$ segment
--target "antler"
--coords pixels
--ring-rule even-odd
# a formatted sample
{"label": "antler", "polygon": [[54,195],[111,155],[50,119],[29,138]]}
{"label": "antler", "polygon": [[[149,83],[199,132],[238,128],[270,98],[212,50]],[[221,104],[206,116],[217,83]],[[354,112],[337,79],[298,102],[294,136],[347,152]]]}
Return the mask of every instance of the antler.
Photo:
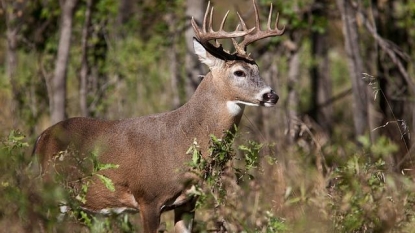
{"label": "antler", "polygon": [[[203,22],[202,29],[199,28],[196,22],[192,16],[191,22],[192,26],[195,32],[195,35],[198,41],[208,49],[212,53],[217,56],[222,57],[227,57],[231,56],[233,59],[233,55],[229,54],[230,53],[224,51],[221,45],[216,41],[216,47],[208,42],[211,40],[213,40],[229,38],[233,38],[245,36],[255,30],[255,28],[248,29],[245,25],[243,31],[239,30],[240,25],[239,23],[234,32],[226,32],[223,28],[227,18],[229,11],[227,11],[221,23],[218,31],[214,31],[212,27],[212,22],[214,10],[214,7],[210,8],[210,1],[208,4],[204,17]],[[242,19],[241,24],[245,24]],[[209,15],[209,23],[207,19]]]}
{"label": "antler", "polygon": [[[254,32],[246,35],[245,36],[242,42],[238,43],[233,39],[234,46],[238,54],[245,56],[246,56],[246,46],[258,40],[269,37],[274,36],[279,36],[283,34],[285,30],[285,26],[280,30],[278,27],[279,17],[279,13],[277,13],[277,17],[275,23],[274,29],[271,29],[271,21],[273,8],[271,2],[270,10],[268,18],[267,28],[266,32],[261,30],[259,17],[258,8],[256,3],[255,0],[253,0],[254,9],[255,13],[255,23]],[[244,21],[238,12],[237,13],[237,14],[241,22],[242,27],[243,31],[247,29],[246,25]]]}
{"label": "antler", "polygon": [[[244,36],[252,32],[255,28],[249,29],[245,27],[243,31],[239,31],[239,24],[235,31],[231,32],[227,32],[223,30],[224,25],[226,20],[229,13],[229,11],[227,11],[221,23],[220,27],[218,31],[214,31],[212,27],[212,21],[213,17],[214,7],[210,8],[210,3],[209,1],[204,17],[203,22],[202,29],[201,31],[193,17],[192,18],[191,22],[195,32],[196,36],[197,39],[202,43],[206,43],[211,40],[216,39],[232,38]],[[209,15],[209,22],[207,22],[207,18]],[[245,23],[242,20],[241,23]],[[210,11],[210,16],[209,14]]]}
{"label": "antler", "polygon": [[[255,15],[255,27],[248,29],[245,22],[238,12],[237,13],[240,23],[233,32],[226,32],[223,28],[229,12],[229,10],[225,15],[221,23],[218,31],[214,31],[212,27],[212,23],[214,8],[210,6],[210,1],[208,4],[203,21],[202,29],[201,30],[192,16],[191,23],[195,33],[196,39],[213,55],[220,58],[233,60],[237,58],[242,58],[253,61],[246,52],[246,46],[258,40],[268,37],[281,35],[284,33],[285,27],[278,29],[279,15],[278,13],[277,16],[274,29],[271,29],[272,7],[272,3],[271,5],[268,19],[267,30],[261,30],[258,9],[256,2],[253,0]],[[231,54],[223,50],[223,48],[216,40],[227,38],[231,38],[237,53]],[[238,44],[234,38],[238,37],[244,37],[243,41]],[[216,43],[216,47],[208,42],[215,39]],[[209,16],[209,21],[206,20]],[[239,29],[242,25],[242,30]]]}

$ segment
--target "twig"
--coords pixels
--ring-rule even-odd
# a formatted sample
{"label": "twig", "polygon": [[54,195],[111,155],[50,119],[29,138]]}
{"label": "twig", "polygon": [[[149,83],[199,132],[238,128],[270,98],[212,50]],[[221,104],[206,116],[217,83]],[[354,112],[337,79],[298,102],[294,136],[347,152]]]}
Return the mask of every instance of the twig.
{"label": "twig", "polygon": [[[373,129],[372,128],[372,132],[373,132],[381,128],[385,128],[390,122],[389,121],[387,122],[383,125],[377,127]],[[394,121],[392,122],[397,122],[395,121]]]}

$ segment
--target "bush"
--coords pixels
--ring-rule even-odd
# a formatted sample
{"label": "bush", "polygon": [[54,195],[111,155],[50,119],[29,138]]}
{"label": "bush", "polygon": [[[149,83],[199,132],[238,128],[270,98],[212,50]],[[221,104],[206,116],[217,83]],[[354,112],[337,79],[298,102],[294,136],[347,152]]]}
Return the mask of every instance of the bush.
{"label": "bush", "polygon": [[[46,183],[42,181],[36,159],[27,155],[29,144],[25,141],[25,137],[18,131],[10,131],[9,136],[1,141],[0,152],[1,175],[0,178],[0,195],[2,198],[0,202],[0,227],[3,229],[10,229],[10,232],[77,232],[83,229],[95,232],[107,232],[115,230],[122,232],[134,232],[135,228],[129,220],[128,214],[123,215],[106,217],[89,215],[79,207],[83,199],[88,186],[88,181],[91,177],[96,175],[109,189],[113,188],[111,180],[96,173],[100,170],[113,168],[116,166],[109,164],[102,164],[98,163],[95,155],[89,156],[90,160],[83,161],[80,167],[83,168],[89,164],[93,166],[92,173],[86,173],[88,170],[81,170],[86,181],[80,185],[80,190],[76,190],[74,185],[68,183],[68,179],[58,172],[66,167],[56,167],[55,183],[50,182]],[[59,155],[65,156],[70,159],[75,158],[72,151],[68,150]],[[63,202],[67,211],[64,215],[60,212]]]}

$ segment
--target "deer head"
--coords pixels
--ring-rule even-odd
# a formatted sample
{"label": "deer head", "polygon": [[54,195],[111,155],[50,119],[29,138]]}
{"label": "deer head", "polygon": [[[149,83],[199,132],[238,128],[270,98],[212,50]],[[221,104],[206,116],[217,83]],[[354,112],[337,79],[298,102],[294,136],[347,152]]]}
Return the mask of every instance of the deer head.
{"label": "deer head", "polygon": [[[254,0],[253,3],[255,14],[255,27],[248,29],[242,17],[237,13],[240,22],[234,32],[226,32],[223,28],[227,18],[229,11],[225,14],[218,31],[214,31],[212,27],[212,21],[214,10],[209,1],[203,20],[202,27],[200,29],[193,17],[191,22],[195,32],[194,45],[195,52],[199,57],[200,61],[208,66],[214,78],[219,77],[215,82],[219,85],[224,85],[228,93],[233,93],[233,95],[229,100],[228,104],[231,109],[238,109],[235,104],[241,104],[255,106],[265,106],[267,107],[274,106],[279,98],[271,88],[267,86],[259,74],[258,66],[246,51],[248,45],[258,40],[269,37],[282,35],[285,29],[278,29],[279,15],[276,19],[274,29],[271,28],[272,14],[272,4],[268,17],[267,30],[261,30],[257,4]],[[227,38],[232,39],[235,48],[235,52],[231,53],[223,49],[222,45],[217,42],[217,39],[225,39]],[[234,38],[243,37],[242,42],[238,43]],[[215,40],[217,44],[213,45],[208,41]]]}

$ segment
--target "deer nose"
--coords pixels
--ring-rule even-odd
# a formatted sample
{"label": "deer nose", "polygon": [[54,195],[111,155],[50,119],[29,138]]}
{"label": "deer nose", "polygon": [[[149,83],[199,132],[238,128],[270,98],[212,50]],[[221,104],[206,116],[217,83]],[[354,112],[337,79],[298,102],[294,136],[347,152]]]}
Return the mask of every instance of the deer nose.
{"label": "deer nose", "polygon": [[269,92],[264,94],[263,97],[265,103],[267,103],[276,104],[279,98],[279,96],[272,90]]}

